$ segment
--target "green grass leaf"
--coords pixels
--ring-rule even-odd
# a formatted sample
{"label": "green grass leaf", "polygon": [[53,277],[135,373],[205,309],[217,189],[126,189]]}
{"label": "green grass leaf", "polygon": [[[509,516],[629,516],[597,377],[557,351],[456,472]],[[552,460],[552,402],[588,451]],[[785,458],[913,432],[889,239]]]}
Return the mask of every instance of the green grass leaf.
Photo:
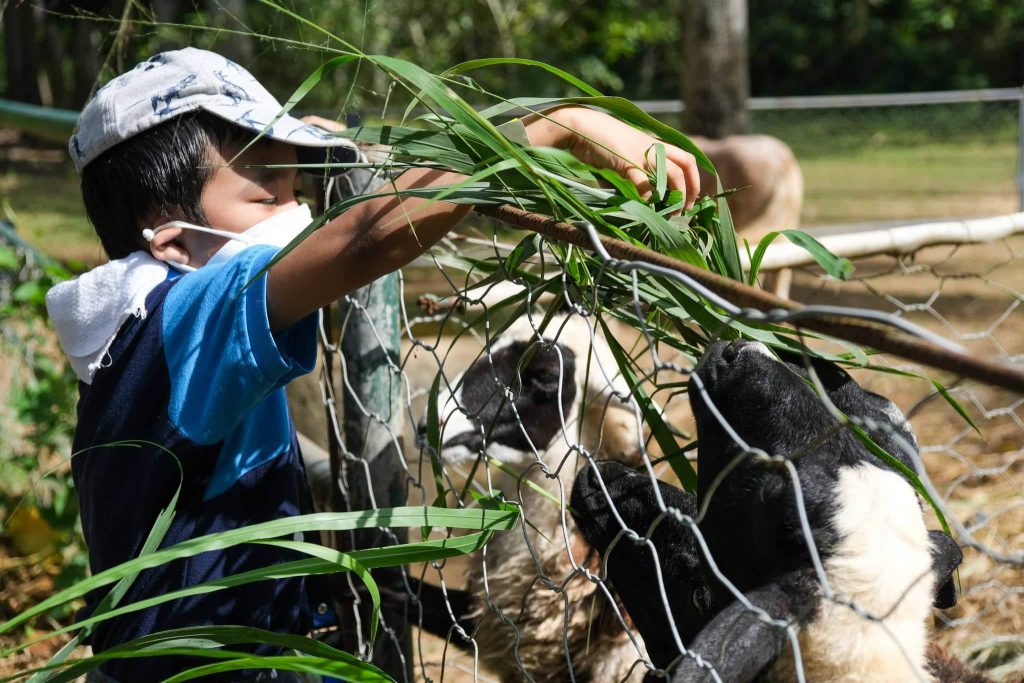
{"label": "green grass leaf", "polygon": [[[599,319],[606,340],[621,373],[628,386],[633,397],[638,403],[645,422],[650,426],[653,435],[663,453],[667,455],[676,453],[679,449],[674,436],[662,418],[656,405],[639,383],[625,351],[602,319]],[[684,458],[671,458],[670,464],[686,491],[695,492],[697,483],[696,473],[691,464]]]}
{"label": "green grass leaf", "polygon": [[799,230],[787,229],[779,232],[784,235],[794,244],[805,249],[828,274],[841,280],[847,280],[854,272],[854,266],[848,259],[835,256],[823,245],[808,234]]}
{"label": "green grass leaf", "polygon": [[[112,609],[101,615],[92,616],[65,627],[48,632],[44,636],[1,652],[0,657],[4,657],[39,642],[111,619],[175,600],[268,580],[335,573],[343,562],[354,561],[369,569],[432,561],[467,554],[481,549],[491,538],[493,531],[482,531],[475,533],[436,540],[364,549],[349,552],[331,551],[330,559],[312,558],[281,563],[228,576]],[[510,529],[518,520],[518,507],[512,504],[496,501],[493,505],[485,506],[489,510],[499,510],[512,515]],[[52,598],[58,605],[81,596],[77,590],[79,583]],[[465,512],[480,513],[479,509]]]}
{"label": "green grass leaf", "polygon": [[[735,227],[726,196],[721,196],[714,201],[717,209],[717,216],[713,215],[708,217],[705,221],[710,223],[713,240],[712,250],[719,262],[719,273],[738,281],[743,282],[743,272],[740,260]],[[720,179],[716,175],[716,182],[719,195],[723,192]]]}
{"label": "green grass leaf", "polygon": [[[349,670],[343,674],[345,680],[362,681],[377,683],[392,680],[380,670],[350,654],[309,637],[273,632],[258,628],[228,625],[189,627],[153,633],[109,648],[98,654],[59,666],[49,665],[35,670],[37,675],[44,676],[47,683],[68,683],[100,667],[106,661],[128,658],[139,658],[177,654],[189,656],[226,658],[239,655],[219,649],[225,646],[261,644],[274,645],[349,666]],[[17,677],[10,677],[1,680],[10,681]],[[248,658],[254,655],[239,653]]]}
{"label": "green grass leaf", "polygon": [[[514,528],[519,512],[513,505],[497,510],[451,510],[435,507],[413,506],[341,513],[318,513],[281,519],[191,539],[170,547],[131,560],[94,575],[36,605],[0,625],[0,633],[4,633],[69,600],[81,597],[91,591],[116,582],[129,575],[174,560],[245,543],[291,536],[295,533],[318,530],[336,531],[377,527],[429,527],[434,526],[494,531]],[[369,566],[362,556],[351,553]],[[391,546],[400,550],[405,546]]]}
{"label": "green grass leaf", "polygon": [[772,242],[774,242],[781,233],[777,230],[766,234],[759,240],[758,244],[749,261],[749,270],[747,280],[748,284],[753,285],[756,283],[758,275],[760,271],[760,266],[766,253]]}
{"label": "green grass leaf", "polygon": [[932,385],[946,401],[962,418],[979,436],[983,436],[980,430],[968,414],[961,403],[953,396],[943,384],[937,381],[933,380]]}
{"label": "green grass leaf", "polygon": [[438,400],[442,375],[440,371],[435,377],[428,396],[427,419],[427,427],[426,432],[428,452],[433,473],[437,494],[433,505],[445,507],[446,503],[445,487],[442,464],[440,460],[441,444],[441,436]]}
{"label": "green grass leaf", "polygon": [[277,540],[260,541],[261,544],[299,552],[337,565],[339,569],[353,573],[362,581],[371,598],[372,605],[370,627],[370,640],[371,650],[377,634],[380,612],[380,593],[377,584],[368,568],[361,563],[349,553],[342,552],[317,544],[297,541]]}
{"label": "green grass leaf", "polygon": [[654,148],[656,157],[654,190],[652,199],[656,202],[661,202],[666,197],[667,183],[667,163],[665,147],[662,143],[655,143]]}
{"label": "green grass leaf", "polygon": [[569,83],[587,95],[599,97],[601,93],[584,81],[561,69],[540,61],[521,58],[509,58],[491,58],[471,60],[461,63],[445,71],[441,77],[445,77],[463,74],[480,68],[504,65],[508,64],[540,68],[552,74]]}
{"label": "green grass leaf", "polygon": [[354,665],[348,662],[339,662],[322,657],[308,656],[258,656],[239,653],[237,657],[231,661],[201,666],[168,678],[164,683],[177,683],[206,677],[214,674],[255,668],[297,672],[338,677],[351,681],[393,681],[381,671],[379,676],[376,671],[368,671],[369,666],[364,663]]}

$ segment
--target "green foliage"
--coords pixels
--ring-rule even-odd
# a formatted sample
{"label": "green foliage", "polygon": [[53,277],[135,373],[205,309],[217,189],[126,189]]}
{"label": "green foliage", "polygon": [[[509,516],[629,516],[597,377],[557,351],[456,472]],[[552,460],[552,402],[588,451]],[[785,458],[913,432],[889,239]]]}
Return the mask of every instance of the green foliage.
{"label": "green foliage", "polygon": [[[52,514],[51,522],[67,519],[69,494],[59,482],[60,474],[51,482],[43,483],[40,491],[32,492],[28,475],[37,469],[39,461],[68,448],[71,428],[68,417],[73,411],[76,394],[76,381],[54,341],[45,313],[45,295],[49,288],[71,275],[61,265],[43,256],[16,237],[12,225],[5,221],[0,224],[0,351],[13,375],[6,408],[13,422],[0,422],[0,439],[6,446],[0,453],[0,466],[7,476],[0,477],[0,501],[9,504],[11,499],[27,494],[34,503],[43,503],[43,510]],[[70,505],[70,514],[73,519],[75,505]]]}
{"label": "green foliage", "polygon": [[[52,683],[75,680],[80,676],[96,668],[103,662],[129,654],[136,657],[176,654],[229,660],[202,667],[202,674],[246,668],[265,668],[269,666],[281,670],[304,671],[312,673],[328,673],[347,681],[377,683],[391,680],[383,672],[349,654],[312,639],[254,628],[233,626],[205,626],[179,629],[141,637],[114,647],[97,656],[72,664],[53,674],[48,680]],[[252,644],[255,643],[272,643],[305,656],[260,658],[248,656],[244,652],[224,653],[216,648]]]}
{"label": "green foliage", "polygon": [[[72,582],[85,575],[84,545],[77,524],[77,502],[66,462],[70,441],[77,383],[56,345],[46,320],[44,296],[50,287],[70,276],[62,266],[24,244],[8,221],[0,221],[0,361],[7,373],[0,388],[7,396],[0,409],[0,514],[0,534],[8,539],[7,552],[51,557],[63,567],[57,584]],[[52,616],[67,618],[74,606],[61,607]]]}
{"label": "green foliage", "polygon": [[[430,507],[407,507],[343,513],[319,513],[280,519],[191,539],[156,551],[160,533],[152,534],[143,553],[136,558],[89,577],[0,624],[0,636],[61,605],[72,603],[90,591],[109,586],[122,587],[141,571],[172,560],[245,543],[280,545],[307,558],[278,564],[222,578],[117,608],[113,600],[86,619],[0,653],[2,657],[54,636],[90,628],[95,623],[181,598],[277,578],[354,571],[365,580],[369,569],[437,560],[480,550],[496,531],[513,530],[520,516],[516,505],[486,498],[478,509],[449,509]],[[195,670],[207,673],[252,668],[276,668],[322,674],[346,673],[354,680],[385,680],[374,666],[309,639],[229,626],[178,630],[151,634],[98,656],[69,660],[65,649],[34,673],[46,674],[45,680],[71,680],[114,657],[142,657],[173,653],[192,654],[228,661]],[[347,553],[335,551],[316,544],[285,540],[298,531],[334,531],[371,528],[379,526],[478,530],[467,535],[385,547],[362,549]],[[266,657],[226,649],[222,646],[243,643],[274,643],[313,654],[299,661],[284,657]]]}
{"label": "green foliage", "polygon": [[749,0],[750,28],[751,81],[755,95],[779,95],[913,91],[989,87],[1015,87],[1024,82],[1024,66],[1019,47],[1024,41],[1024,4],[1016,0],[834,0],[810,2],[806,0]]}
{"label": "green foliage", "polygon": [[[304,42],[329,51],[343,46],[317,32],[311,25],[328,27],[368,54],[384,54],[417,63],[433,73],[453,64],[486,57],[528,58],[555,65],[579,75],[602,91],[644,100],[679,97],[684,57],[680,9],[684,0],[654,3],[631,0],[535,0],[472,2],[461,0],[332,0],[292,0],[287,6],[311,26],[260,2],[234,3],[229,13],[186,2],[162,2],[159,17],[146,1],[135,5],[131,15],[137,26],[126,33],[127,49],[119,51],[99,79],[105,81],[121,68],[163,49],[190,45],[214,49],[243,62],[274,92],[294,86],[295,74],[311,72],[325,58],[315,50],[294,50]],[[1024,43],[1024,4],[1010,0],[749,0],[749,49],[752,94],[769,96],[1018,86],[1024,81],[1024,64],[1018,47]],[[334,88],[318,90],[306,103],[310,109],[342,111],[350,106],[363,110],[391,87],[386,76],[372,69],[334,77]],[[562,83],[507,65],[488,71],[485,85],[494,90],[542,96],[565,96],[571,92]],[[41,19],[59,24],[50,33],[70,45],[75,27],[80,31],[110,28],[90,20]],[[104,53],[114,40],[115,31],[103,30]]]}

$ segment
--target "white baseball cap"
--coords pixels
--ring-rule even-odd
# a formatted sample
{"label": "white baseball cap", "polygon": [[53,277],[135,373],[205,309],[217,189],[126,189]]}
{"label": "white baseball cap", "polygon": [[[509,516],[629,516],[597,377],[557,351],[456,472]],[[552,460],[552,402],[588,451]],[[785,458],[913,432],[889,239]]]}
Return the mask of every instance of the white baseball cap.
{"label": "white baseball cap", "polygon": [[140,133],[184,113],[203,110],[241,127],[299,147],[301,164],[324,162],[325,153],[303,154],[304,149],[336,148],[331,155],[335,162],[353,162],[359,156],[352,142],[282,113],[282,106],[248,71],[225,57],[209,51],[188,47],[180,50],[159,53],[104,85],[82,111],[75,132],[69,142],[69,151],[78,171],[107,150]]}

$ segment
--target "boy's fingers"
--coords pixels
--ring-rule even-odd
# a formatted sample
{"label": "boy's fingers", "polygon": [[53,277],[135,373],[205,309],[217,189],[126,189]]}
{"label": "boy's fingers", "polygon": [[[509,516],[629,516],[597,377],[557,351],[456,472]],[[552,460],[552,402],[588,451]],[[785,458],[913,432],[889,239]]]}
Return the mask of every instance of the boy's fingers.
{"label": "boy's fingers", "polygon": [[686,200],[686,208],[690,208],[695,203],[700,191],[700,179],[695,157],[691,154],[677,147],[670,145],[666,145],[666,158],[679,166],[685,178]]}
{"label": "boy's fingers", "polygon": [[687,199],[684,205],[687,209],[691,207],[693,202],[689,199],[691,187],[682,168],[670,161],[666,165],[666,169],[669,189],[678,190],[685,190]]}
{"label": "boy's fingers", "polygon": [[626,179],[636,186],[642,197],[648,197],[652,191],[650,180],[645,172],[634,165],[626,169],[625,174]]}
{"label": "boy's fingers", "polygon": [[314,115],[308,115],[301,118],[304,123],[310,124],[332,132],[339,132],[347,129],[346,125],[340,122]]}

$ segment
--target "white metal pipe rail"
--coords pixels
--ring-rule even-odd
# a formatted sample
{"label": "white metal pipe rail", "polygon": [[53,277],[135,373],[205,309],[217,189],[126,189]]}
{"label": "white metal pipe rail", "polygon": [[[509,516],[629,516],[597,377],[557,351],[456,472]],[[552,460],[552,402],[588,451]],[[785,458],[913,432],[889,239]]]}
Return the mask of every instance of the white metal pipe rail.
{"label": "white metal pipe rail", "polygon": [[[884,254],[909,254],[927,246],[982,243],[1000,239],[1024,232],[1024,211],[1006,215],[973,219],[912,224],[876,229],[865,229],[854,226],[848,231],[814,235],[814,228],[806,229],[832,253],[838,256],[852,259]],[[815,261],[806,250],[780,239],[769,246],[761,263],[761,271],[767,271],[812,265]],[[741,260],[745,270],[749,267],[748,256],[741,252]]]}

